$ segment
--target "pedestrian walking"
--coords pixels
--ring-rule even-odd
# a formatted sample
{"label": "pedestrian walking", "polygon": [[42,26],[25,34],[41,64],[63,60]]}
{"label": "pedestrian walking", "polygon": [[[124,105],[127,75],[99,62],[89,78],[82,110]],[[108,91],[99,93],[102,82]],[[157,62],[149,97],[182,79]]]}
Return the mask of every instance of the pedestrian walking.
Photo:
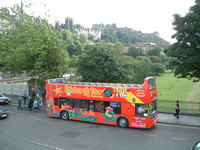
{"label": "pedestrian walking", "polygon": [[33,98],[29,96],[29,100],[28,107],[30,111],[32,111],[33,105]]}
{"label": "pedestrian walking", "polygon": [[22,94],[22,96],[24,100],[24,104],[26,105],[27,94],[25,90]]}
{"label": "pedestrian walking", "polygon": [[177,112],[173,115],[178,118],[177,119],[179,118],[180,107],[179,106],[179,101],[180,100],[176,101],[176,105],[175,112]]}
{"label": "pedestrian walking", "polygon": [[22,100],[22,96],[19,96],[18,101],[18,109],[21,109],[22,111],[22,105],[21,107]]}

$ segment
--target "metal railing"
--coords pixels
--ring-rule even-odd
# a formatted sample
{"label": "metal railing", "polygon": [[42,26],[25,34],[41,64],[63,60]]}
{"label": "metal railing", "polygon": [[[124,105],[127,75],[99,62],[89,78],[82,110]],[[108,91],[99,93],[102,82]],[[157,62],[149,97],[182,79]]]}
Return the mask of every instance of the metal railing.
{"label": "metal railing", "polygon": [[[179,102],[180,108],[180,113],[185,114],[200,115],[200,102],[195,102],[185,101],[181,101]],[[175,112],[176,102],[177,101],[163,100],[158,100],[157,107],[158,107],[158,111],[161,112],[166,112],[173,113]]]}

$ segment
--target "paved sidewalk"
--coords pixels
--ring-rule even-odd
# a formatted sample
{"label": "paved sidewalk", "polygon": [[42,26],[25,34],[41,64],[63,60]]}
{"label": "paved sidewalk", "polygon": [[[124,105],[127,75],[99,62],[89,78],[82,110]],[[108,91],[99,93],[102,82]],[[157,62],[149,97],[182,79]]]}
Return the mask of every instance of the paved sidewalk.
{"label": "paved sidewalk", "polygon": [[180,113],[179,118],[178,120],[176,117],[175,118],[173,114],[163,113],[159,113],[158,123],[166,123],[171,124],[182,125],[195,126],[199,126],[200,128],[200,116],[182,115]]}
{"label": "paved sidewalk", "polygon": [[[172,115],[174,114],[164,113],[159,113],[158,123],[165,123],[170,124],[183,125],[192,126],[196,126],[200,127],[200,116],[182,115],[180,114],[179,118],[180,117],[178,120],[177,118]],[[17,103],[18,97],[20,96],[14,95],[3,94],[6,96],[10,97],[11,101],[11,103]],[[43,106],[43,109],[45,109],[45,106]]]}

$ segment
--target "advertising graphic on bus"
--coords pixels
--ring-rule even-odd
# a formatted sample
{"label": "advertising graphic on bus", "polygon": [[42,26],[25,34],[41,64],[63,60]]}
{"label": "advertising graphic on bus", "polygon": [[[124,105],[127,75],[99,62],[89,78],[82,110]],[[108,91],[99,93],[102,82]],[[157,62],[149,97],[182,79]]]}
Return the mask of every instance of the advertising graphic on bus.
{"label": "advertising graphic on bus", "polygon": [[149,77],[145,79],[143,84],[131,84],[109,83],[73,82],[69,82],[62,79],[54,79],[46,80],[46,96],[47,112],[48,116],[53,117],[59,117],[65,120],[71,119],[75,120],[91,122],[104,124],[115,125],[121,127],[149,128],[153,127],[158,120],[157,105],[157,91],[154,77]]}

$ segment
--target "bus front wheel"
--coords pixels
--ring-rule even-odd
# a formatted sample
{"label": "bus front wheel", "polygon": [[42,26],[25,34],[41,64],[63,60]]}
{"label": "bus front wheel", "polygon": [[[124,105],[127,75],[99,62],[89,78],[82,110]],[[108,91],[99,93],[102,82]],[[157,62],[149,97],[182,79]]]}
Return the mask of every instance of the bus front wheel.
{"label": "bus front wheel", "polygon": [[122,117],[118,119],[117,123],[119,127],[126,128],[128,127],[128,120],[126,118]]}
{"label": "bus front wheel", "polygon": [[68,120],[69,119],[69,115],[67,111],[62,111],[61,114],[61,118],[64,120]]}

